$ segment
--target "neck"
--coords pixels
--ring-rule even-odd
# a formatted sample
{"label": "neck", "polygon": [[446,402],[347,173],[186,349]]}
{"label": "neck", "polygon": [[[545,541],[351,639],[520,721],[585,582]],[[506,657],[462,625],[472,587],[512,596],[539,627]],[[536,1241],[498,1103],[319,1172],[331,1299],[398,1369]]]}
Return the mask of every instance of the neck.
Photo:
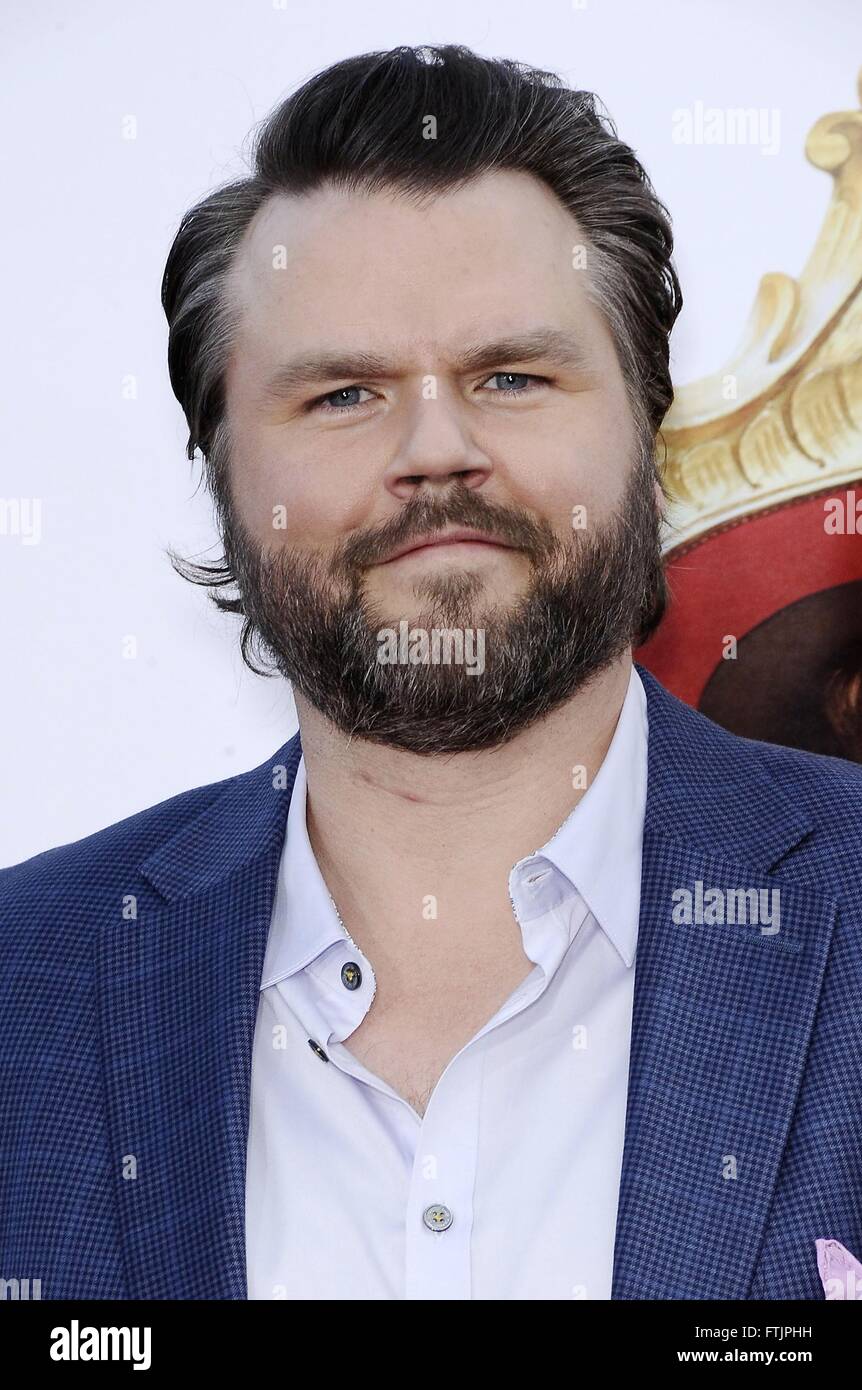
{"label": "neck", "polygon": [[[348,927],[374,931],[374,923],[402,912],[411,918],[427,895],[456,894],[467,915],[506,901],[508,872],[517,861],[541,847],[561,825],[592,782],[611,743],[633,669],[630,650],[564,704],[499,748],[440,756],[424,756],[350,737],[337,729],[300,695],[296,699],[308,786],[307,823],[310,841],[325,881]],[[585,769],[577,787],[573,769]]]}

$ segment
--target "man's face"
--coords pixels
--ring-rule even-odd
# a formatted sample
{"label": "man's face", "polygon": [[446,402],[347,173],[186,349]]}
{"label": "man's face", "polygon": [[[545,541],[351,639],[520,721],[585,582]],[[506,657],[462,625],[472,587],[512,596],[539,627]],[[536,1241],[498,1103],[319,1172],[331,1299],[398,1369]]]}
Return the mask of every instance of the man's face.
{"label": "man's face", "polygon": [[[230,284],[240,315],[226,380],[234,566],[247,608],[298,690],[344,729],[421,752],[499,743],[568,695],[628,645],[646,586],[657,584],[657,519],[651,462],[640,447],[609,329],[587,296],[578,225],[541,182],[521,173],[496,172],[417,207],[397,193],[349,194],[326,187],[304,196],[278,195],[261,208],[238,254]],[[457,626],[484,634],[484,671],[426,661],[380,664],[378,634],[406,622],[410,630]],[[415,545],[458,528],[480,533],[459,543]]]}

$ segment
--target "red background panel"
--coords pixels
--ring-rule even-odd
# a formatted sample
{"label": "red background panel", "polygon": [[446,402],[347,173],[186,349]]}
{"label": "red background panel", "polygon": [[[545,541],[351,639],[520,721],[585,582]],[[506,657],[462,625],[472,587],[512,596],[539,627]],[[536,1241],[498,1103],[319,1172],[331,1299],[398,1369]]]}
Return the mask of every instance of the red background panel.
{"label": "red background panel", "polygon": [[[853,486],[825,491],[739,520],[668,556],[667,571],[671,599],[667,614],[654,637],[635,652],[636,658],[681,699],[696,707],[712,672],[722,658],[722,640],[728,633],[738,639],[779,610],[810,594],[862,578],[862,521],[859,534],[826,533],[824,502],[829,498],[846,499]],[[862,491],[857,483],[854,498],[862,501]]]}

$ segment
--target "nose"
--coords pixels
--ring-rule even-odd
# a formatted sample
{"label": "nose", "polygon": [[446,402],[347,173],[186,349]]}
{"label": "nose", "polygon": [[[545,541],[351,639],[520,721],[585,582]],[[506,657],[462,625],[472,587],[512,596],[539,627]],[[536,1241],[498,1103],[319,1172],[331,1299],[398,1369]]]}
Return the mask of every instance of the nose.
{"label": "nose", "polygon": [[401,447],[386,469],[385,484],[390,493],[404,502],[421,489],[447,489],[453,481],[460,481],[466,486],[477,489],[489,478],[493,470],[491,461],[465,428],[455,405],[439,398],[417,401],[405,431]]}

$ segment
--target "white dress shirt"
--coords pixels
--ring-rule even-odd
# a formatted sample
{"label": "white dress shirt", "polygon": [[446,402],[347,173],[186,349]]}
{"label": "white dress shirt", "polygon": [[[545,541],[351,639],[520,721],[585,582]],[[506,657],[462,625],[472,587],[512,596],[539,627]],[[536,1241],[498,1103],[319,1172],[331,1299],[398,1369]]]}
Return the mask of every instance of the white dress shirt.
{"label": "white dress shirt", "polygon": [[[634,666],[621,714],[602,766],[576,807],[544,847],[513,865],[508,887],[532,973],[445,1067],[422,1117],[395,1090],[352,1057],[348,1040],[368,1012],[376,987],[373,965],[344,930],[315,859],[306,831],[306,773],[301,759],[292,795],[262,978],[254,1042],[246,1191],[247,1296],[252,1299],[609,1299],[625,1121],[647,770],[646,694]],[[362,984],[348,988],[341,969],[358,965]]]}

